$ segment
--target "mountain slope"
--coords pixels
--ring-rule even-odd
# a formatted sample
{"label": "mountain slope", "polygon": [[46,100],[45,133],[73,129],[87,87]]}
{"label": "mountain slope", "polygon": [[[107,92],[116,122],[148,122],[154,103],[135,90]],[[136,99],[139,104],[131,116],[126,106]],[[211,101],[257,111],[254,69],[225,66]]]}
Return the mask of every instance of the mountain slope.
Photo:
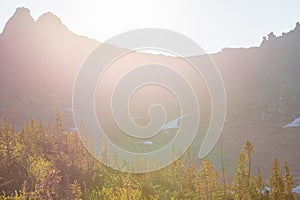
{"label": "mountain slope", "polygon": [[[219,68],[225,84],[228,101],[228,109],[226,121],[222,136],[228,171],[231,170],[240,148],[247,139],[251,139],[255,146],[254,168],[263,167],[269,168],[274,157],[290,162],[292,171],[300,175],[300,157],[298,149],[300,142],[300,128],[282,128],[300,115],[300,81],[299,77],[300,71],[300,26],[298,22],[295,29],[279,37],[269,34],[268,38],[264,38],[262,44],[258,47],[234,49],[226,48],[219,53],[210,55]],[[56,16],[50,13],[43,14],[37,21],[33,20],[28,9],[20,7],[7,23],[0,37],[0,114],[10,114],[10,108],[14,107],[17,125],[21,124],[30,117],[41,119],[48,121],[52,120],[56,105],[62,111],[65,117],[67,127],[73,127],[71,103],[73,83],[82,63],[93,49],[101,43],[94,40],[81,36],[76,35],[68,30]],[[140,53],[132,55],[131,61],[136,62],[154,58],[163,63],[169,63],[188,76],[192,74],[178,58]],[[207,116],[210,106],[206,106],[208,93],[203,92],[203,83],[193,82],[198,88],[199,98],[203,98]],[[215,163],[219,164],[219,150],[217,145],[211,156]],[[150,94],[151,98],[141,98],[143,105],[140,109],[145,108],[148,100],[156,97]],[[199,146],[198,142],[192,147],[193,155],[197,155]],[[174,103],[171,97],[166,100],[167,107]],[[127,69],[128,65],[121,63],[123,69]],[[201,55],[191,58],[202,60]],[[265,175],[269,172],[264,170]]]}
{"label": "mountain slope", "polygon": [[96,41],[84,37],[75,35],[66,28],[57,17],[50,13],[44,14],[35,22],[30,15],[29,10],[25,8],[18,8],[13,16],[9,19],[3,32],[0,36],[0,45],[1,91],[2,89],[0,103],[2,112],[7,113],[11,107],[15,107],[16,115],[23,119],[33,117],[50,120],[51,119],[56,106],[60,107],[71,106],[71,98],[73,82],[80,65],[94,48],[100,44]]}

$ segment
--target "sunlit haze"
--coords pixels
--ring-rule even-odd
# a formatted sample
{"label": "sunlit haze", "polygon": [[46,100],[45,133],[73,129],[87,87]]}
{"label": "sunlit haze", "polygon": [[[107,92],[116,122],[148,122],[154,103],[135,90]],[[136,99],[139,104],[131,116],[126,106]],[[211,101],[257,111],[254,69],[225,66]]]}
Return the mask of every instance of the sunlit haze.
{"label": "sunlit haze", "polygon": [[270,1],[272,0],[260,1],[256,0],[250,1],[245,1],[231,0],[227,1],[207,0],[193,0],[183,1],[175,0],[159,1],[157,0],[145,1],[132,0],[128,1],[89,1],[69,0],[61,1],[57,0],[47,1],[24,1],[16,0],[14,1],[1,1],[0,6],[1,10],[0,15],[0,31],[2,32],[6,22],[14,14],[16,7],[28,7],[31,11],[31,15],[36,19],[42,14],[46,12],[51,12],[59,17],[66,26],[72,31],[77,34],[84,35],[99,41],[103,41],[119,33],[139,28],[163,28],[173,30],[186,35],[195,41],[210,53],[216,52],[225,47],[242,47],[257,46],[262,42],[262,37],[273,31],[277,35],[281,35],[282,32],[286,32],[294,28],[297,21],[300,21],[300,2],[296,0],[284,1]]}

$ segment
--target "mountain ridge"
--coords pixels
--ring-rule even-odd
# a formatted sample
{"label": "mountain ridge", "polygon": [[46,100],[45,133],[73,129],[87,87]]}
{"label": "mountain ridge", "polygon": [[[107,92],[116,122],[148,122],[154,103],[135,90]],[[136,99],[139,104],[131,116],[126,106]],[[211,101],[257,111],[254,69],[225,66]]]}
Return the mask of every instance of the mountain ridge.
{"label": "mountain ridge", "polygon": [[[226,121],[222,135],[229,170],[237,156],[238,148],[243,145],[246,139],[251,139],[256,148],[254,160],[257,164],[254,168],[261,166],[271,166],[272,158],[277,157],[290,163],[292,171],[300,175],[300,155],[297,155],[297,150],[300,144],[299,128],[281,128],[286,124],[290,123],[293,119],[300,116],[300,92],[298,88],[300,84],[299,76],[300,72],[300,31],[299,22],[294,29],[278,37],[271,33],[263,39],[260,46],[247,48],[224,48],[220,52],[209,55],[217,65],[224,80],[228,101],[228,109]],[[101,42],[74,34],[62,23],[60,19],[51,13],[41,15],[35,22],[30,14],[30,10],[25,8],[19,8],[8,22],[0,36],[0,113],[10,115],[10,109],[14,107],[17,126],[32,117],[48,121],[53,121],[56,106],[62,111],[66,121],[66,128],[73,127],[72,114],[67,108],[71,107],[73,83],[81,65],[87,57]],[[155,57],[160,61],[173,64],[180,69],[179,59],[160,55],[144,54],[136,54],[137,59],[151,59]],[[218,162],[218,149],[210,154]],[[202,62],[202,56],[192,56]],[[269,173],[263,170],[264,175]],[[196,146],[193,150],[197,152]],[[275,149],[280,147],[280,151]]]}
{"label": "mountain ridge", "polygon": [[[16,26],[19,27],[24,28],[25,25],[31,27],[29,26],[36,25],[37,27],[44,26],[39,28],[47,28],[48,30],[52,30],[49,28],[57,28],[56,31],[61,29],[63,31],[67,31],[72,33],[77,36],[83,37],[87,39],[95,41],[100,43],[98,40],[94,39],[74,33],[62,22],[60,18],[51,12],[46,12],[39,16],[37,20],[34,20],[30,13],[30,9],[23,7],[18,7],[12,17],[8,21],[4,27],[2,33],[0,33],[0,37],[6,34],[7,30],[14,34],[18,34],[19,32],[18,30],[12,31],[8,29],[14,29],[14,22],[17,22]],[[297,21],[295,28],[287,32],[282,32],[282,34],[278,36],[274,35],[272,31],[266,36],[262,36],[262,43],[258,46],[246,47],[248,48],[240,47],[233,48],[229,47],[225,47],[215,53],[211,53],[211,55],[220,53],[225,51],[232,50],[249,49],[262,47],[273,43],[273,44],[282,40],[291,40],[293,36],[299,37],[300,27],[300,23]],[[42,24],[52,25],[52,27],[46,27]],[[21,30],[26,30],[25,28]]]}

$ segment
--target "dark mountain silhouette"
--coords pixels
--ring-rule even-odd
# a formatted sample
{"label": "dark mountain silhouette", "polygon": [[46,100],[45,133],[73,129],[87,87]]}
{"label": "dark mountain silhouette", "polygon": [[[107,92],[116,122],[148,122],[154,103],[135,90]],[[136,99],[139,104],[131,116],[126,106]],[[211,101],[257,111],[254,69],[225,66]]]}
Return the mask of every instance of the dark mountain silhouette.
{"label": "dark mountain silhouette", "polygon": [[18,8],[15,13],[8,21],[0,37],[1,98],[0,101],[1,109],[1,113],[7,113],[11,107],[15,107],[15,114],[23,119],[30,117],[39,117],[50,120],[52,116],[51,112],[55,111],[55,105],[59,108],[71,106],[71,98],[73,82],[80,65],[91,51],[99,44],[97,41],[76,35],[69,31],[56,16],[50,13],[43,14],[36,22],[33,20],[28,9],[24,8]]}
{"label": "dark mountain silhouette", "polygon": [[[292,171],[300,175],[300,153],[298,149],[300,144],[300,128],[282,128],[300,115],[300,81],[299,77],[300,71],[300,26],[298,22],[295,28],[289,32],[277,37],[271,33],[263,39],[259,47],[231,49],[233,48],[226,48],[219,52],[210,56],[219,67],[225,84],[228,101],[227,117],[222,137],[227,167],[229,171],[239,151],[239,147],[243,145],[246,139],[250,139],[256,147],[254,160],[257,165],[253,168],[261,166],[271,167],[272,158],[277,157],[290,163]],[[62,111],[65,117],[67,127],[73,127],[72,116],[70,111],[73,85],[76,75],[82,63],[92,50],[101,43],[94,40],[75,34],[68,30],[58,17],[50,13],[43,14],[36,22],[32,18],[28,9],[24,8],[18,8],[13,16],[9,19],[0,37],[0,114],[10,114],[10,108],[14,108],[17,126],[23,123],[26,119],[33,117],[48,121],[52,120],[56,106]],[[161,55],[154,55],[138,53],[132,58],[141,59],[148,59],[154,56],[163,62],[172,63],[181,70],[185,71],[178,59]],[[217,165],[219,161],[219,149],[215,148],[211,155]],[[192,58],[201,60],[202,56],[196,56]],[[203,89],[201,82],[200,86],[199,92]]]}
{"label": "dark mountain silhouette", "polygon": [[299,128],[284,128],[282,127],[300,116],[300,81],[299,77],[300,71],[300,26],[297,22],[295,29],[276,38],[272,33],[268,35],[268,38],[264,38],[260,46],[246,49],[235,49],[225,48],[219,53],[212,55],[212,59],[217,63],[221,71],[225,83],[228,100],[227,122],[222,134],[224,143],[229,143],[227,147],[232,147],[230,152],[234,155],[236,151],[234,147],[238,142],[240,145],[248,138],[255,142],[256,150],[256,155],[254,159],[262,166],[270,166],[270,157],[278,157],[291,163],[293,167],[294,172],[299,172],[299,152],[298,148],[300,144]]}

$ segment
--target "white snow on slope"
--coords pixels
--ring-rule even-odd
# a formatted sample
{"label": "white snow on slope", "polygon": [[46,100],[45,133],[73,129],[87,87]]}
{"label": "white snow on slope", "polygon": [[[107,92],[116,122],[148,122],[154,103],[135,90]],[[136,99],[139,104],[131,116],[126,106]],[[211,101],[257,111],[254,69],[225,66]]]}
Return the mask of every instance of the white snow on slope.
{"label": "white snow on slope", "polygon": [[183,115],[176,118],[172,120],[161,126],[160,131],[164,131],[170,129],[178,129],[179,127],[179,123],[180,119],[184,118],[185,117],[186,117],[192,113],[188,113],[188,114]]}
{"label": "white snow on slope", "polygon": [[151,141],[144,141],[143,143],[147,145],[152,145],[154,143]]}
{"label": "white snow on slope", "polygon": [[[296,186],[295,188],[293,188],[292,192],[295,193],[300,194],[300,185]],[[266,191],[270,192],[271,190],[271,188],[267,186],[266,185],[262,191],[264,194]]]}
{"label": "white snow on slope", "polygon": [[296,186],[295,188],[293,188],[292,192],[299,194],[300,194],[300,185]]}
{"label": "white snow on slope", "polygon": [[299,127],[300,125],[300,117],[296,118],[290,123],[284,126],[283,127],[283,128],[292,127]]}

